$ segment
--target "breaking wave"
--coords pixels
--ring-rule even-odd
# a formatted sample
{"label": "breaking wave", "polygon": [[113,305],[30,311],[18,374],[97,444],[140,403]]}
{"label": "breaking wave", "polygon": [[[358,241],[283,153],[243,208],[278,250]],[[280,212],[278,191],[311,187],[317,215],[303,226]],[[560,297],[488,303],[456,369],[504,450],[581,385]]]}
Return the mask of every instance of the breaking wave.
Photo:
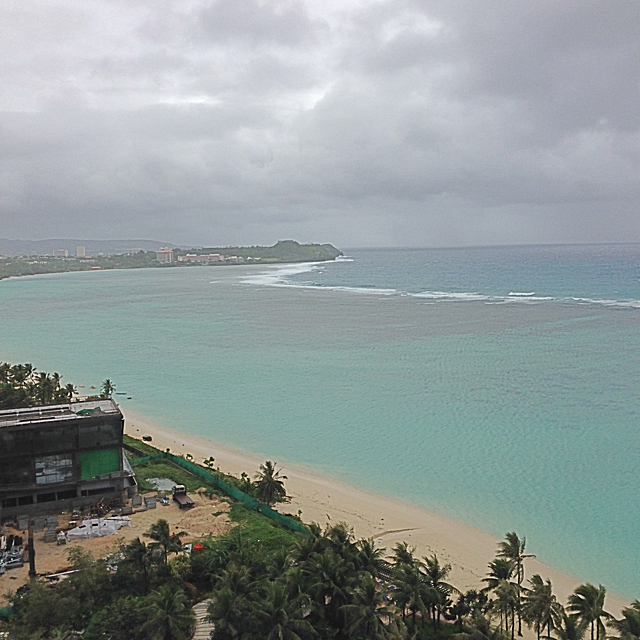
{"label": "breaking wave", "polygon": [[[506,295],[477,292],[462,292],[431,290],[416,292],[404,291],[396,288],[380,287],[370,284],[337,285],[320,283],[312,279],[312,273],[322,274],[328,262],[311,262],[274,266],[258,273],[241,276],[241,284],[302,289],[310,289],[318,291],[332,291],[371,295],[409,297],[427,301],[442,302],[482,302],[486,304],[536,304],[553,302],[585,305],[589,304],[621,308],[640,308],[640,299],[603,299],[583,297],[564,297],[537,295],[535,291],[524,292],[511,291]],[[341,262],[354,262],[353,258],[347,256],[335,259]],[[302,274],[311,274],[308,280],[299,279]]]}

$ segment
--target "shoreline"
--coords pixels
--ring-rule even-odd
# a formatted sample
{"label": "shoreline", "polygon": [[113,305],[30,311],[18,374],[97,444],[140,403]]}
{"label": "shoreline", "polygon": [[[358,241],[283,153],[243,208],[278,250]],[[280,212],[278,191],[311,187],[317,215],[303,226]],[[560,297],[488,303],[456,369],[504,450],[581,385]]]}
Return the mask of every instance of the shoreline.
{"label": "shoreline", "polygon": [[[353,528],[356,538],[372,538],[388,553],[397,542],[404,541],[416,548],[416,556],[423,557],[436,553],[441,562],[451,564],[450,582],[462,590],[483,588],[482,578],[487,574],[488,563],[494,559],[499,539],[488,533],[465,523],[439,515],[407,502],[371,493],[296,465],[287,464],[281,471],[287,478],[285,485],[290,501],[276,506],[280,512],[296,514],[299,510],[304,523],[316,522],[323,527],[330,523],[345,522]],[[227,473],[238,476],[244,471],[252,477],[264,460],[219,444],[205,437],[181,433],[133,411],[120,407],[125,417],[125,434],[140,439],[145,435],[153,436],[152,444],[162,450],[168,449],[177,455],[190,453],[198,463],[213,455],[216,467]],[[565,604],[568,596],[582,581],[571,577],[535,558],[530,558],[525,565],[525,583],[535,573],[551,580],[555,594],[560,602]],[[623,607],[629,606],[629,600],[607,590],[606,609],[618,617]],[[527,547],[528,552],[536,551]]]}

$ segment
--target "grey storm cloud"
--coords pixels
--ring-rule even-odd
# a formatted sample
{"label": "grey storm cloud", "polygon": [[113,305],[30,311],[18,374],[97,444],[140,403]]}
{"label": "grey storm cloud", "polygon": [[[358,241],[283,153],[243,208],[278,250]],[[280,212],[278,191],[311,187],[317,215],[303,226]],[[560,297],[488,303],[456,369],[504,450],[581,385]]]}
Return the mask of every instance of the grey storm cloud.
{"label": "grey storm cloud", "polygon": [[340,246],[415,246],[535,242],[640,241],[638,182],[638,7],[635,0],[534,0],[530,2],[478,0],[181,0],[6,0],[0,10],[0,236],[29,238],[60,237],[151,237],[183,244],[269,243],[282,238],[335,243]]}

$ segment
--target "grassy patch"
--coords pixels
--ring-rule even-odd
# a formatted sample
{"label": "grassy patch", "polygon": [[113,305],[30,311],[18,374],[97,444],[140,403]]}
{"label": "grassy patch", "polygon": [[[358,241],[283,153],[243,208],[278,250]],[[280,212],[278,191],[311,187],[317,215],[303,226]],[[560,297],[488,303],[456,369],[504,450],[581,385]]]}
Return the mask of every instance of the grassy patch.
{"label": "grassy patch", "polygon": [[281,548],[290,549],[295,542],[300,539],[301,535],[279,526],[267,517],[250,509],[241,503],[232,502],[230,512],[230,519],[238,524],[238,528],[242,530],[243,537],[249,542],[261,545],[267,552],[272,553]]}

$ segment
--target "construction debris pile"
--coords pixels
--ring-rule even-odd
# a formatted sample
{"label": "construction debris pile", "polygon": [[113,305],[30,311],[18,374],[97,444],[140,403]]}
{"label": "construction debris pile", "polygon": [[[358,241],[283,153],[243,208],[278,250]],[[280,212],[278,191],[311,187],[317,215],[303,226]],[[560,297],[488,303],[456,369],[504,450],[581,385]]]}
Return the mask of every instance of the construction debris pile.
{"label": "construction debris pile", "polygon": [[7,569],[22,567],[25,561],[26,546],[22,536],[12,535],[0,535],[0,575],[5,573]]}
{"label": "construction debris pile", "polygon": [[85,520],[78,526],[66,532],[66,539],[70,541],[98,537],[102,537],[116,534],[119,529],[124,526],[131,526],[131,519],[127,516],[98,518]]}

